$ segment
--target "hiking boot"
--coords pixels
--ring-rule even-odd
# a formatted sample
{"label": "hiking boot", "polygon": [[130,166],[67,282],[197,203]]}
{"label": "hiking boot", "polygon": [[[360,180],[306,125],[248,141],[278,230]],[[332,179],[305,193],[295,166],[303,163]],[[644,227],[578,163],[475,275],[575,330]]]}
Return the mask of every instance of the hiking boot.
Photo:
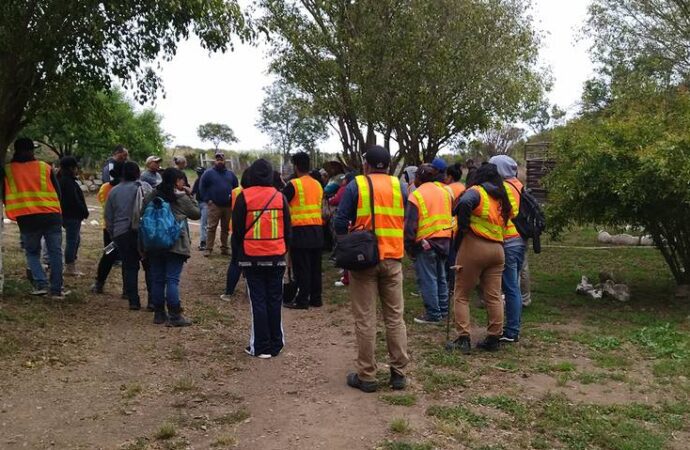
{"label": "hiking boot", "polygon": [[503,335],[499,338],[499,342],[502,343],[509,343],[507,344],[519,342],[519,337],[511,337],[504,335]]}
{"label": "hiking boot", "polygon": [[65,276],[69,276],[80,277],[84,276],[84,273],[79,271],[76,267],[76,263],[67,263],[64,265],[63,274]]}
{"label": "hiking boot", "polygon": [[64,300],[66,297],[67,296],[71,294],[71,291],[67,290],[62,290],[61,292],[57,293],[52,293],[50,294],[50,298],[56,300]]}
{"label": "hiking boot", "polygon": [[481,349],[485,351],[493,352],[498,350],[500,346],[499,337],[497,336],[493,336],[489,335],[482,341],[477,344],[477,348]]}
{"label": "hiking boot", "polygon": [[323,302],[322,301],[316,302],[311,302],[310,300],[309,307],[321,307],[323,306]]}
{"label": "hiking boot", "polygon": [[347,376],[347,385],[354,388],[358,389],[366,393],[372,393],[377,391],[377,383],[374,381],[362,381],[359,377],[357,373],[349,373]]}
{"label": "hiking boot", "polygon": [[132,311],[137,311],[141,309],[141,307],[140,303],[134,303],[130,302],[129,306],[129,310]]}
{"label": "hiking boot", "polygon": [[441,318],[434,318],[430,316],[427,314],[423,314],[419,316],[414,318],[414,322],[420,324],[437,324],[441,323]]}
{"label": "hiking boot", "polygon": [[148,303],[146,307],[146,311],[149,312],[155,312],[155,308],[152,303]]}
{"label": "hiking boot", "polygon": [[406,377],[396,371],[392,368],[390,368],[390,379],[389,383],[393,390],[401,390],[405,389],[407,382]]}
{"label": "hiking boot", "polygon": [[454,340],[449,342],[445,346],[446,351],[459,351],[463,354],[468,355],[471,353],[471,342],[469,336],[460,336]]}
{"label": "hiking boot", "polygon": [[90,288],[90,292],[94,294],[103,294],[104,292],[104,288],[103,284],[99,283],[100,282],[95,282]]}
{"label": "hiking boot", "polygon": [[226,294],[228,293],[220,295],[220,300],[227,302],[231,302],[234,298],[234,295],[232,294]]}
{"label": "hiking boot", "polygon": [[260,359],[268,359],[272,358],[272,355],[270,354],[266,354],[264,353],[256,355],[251,352],[251,348],[249,346],[244,349],[244,350],[247,355],[256,357]]}
{"label": "hiking boot", "polygon": [[199,252],[200,251],[205,251],[206,249],[206,243],[205,241],[201,241],[198,247]]}
{"label": "hiking boot", "polygon": [[48,294],[49,293],[48,289],[44,288],[35,288],[31,291],[30,295],[35,296],[43,296]]}
{"label": "hiking boot", "polygon": [[179,305],[175,307],[168,307],[169,315],[168,321],[165,326],[172,327],[184,327],[192,325],[192,321],[182,316],[182,309]]}
{"label": "hiking boot", "polygon": [[156,324],[163,324],[167,322],[168,320],[168,315],[167,315],[163,306],[161,306],[156,308],[154,312],[153,323]]}
{"label": "hiking boot", "polygon": [[285,303],[282,305],[286,308],[290,309],[294,309],[305,310],[309,308],[309,306],[307,305],[302,305],[295,303],[291,303],[293,302],[289,303]]}

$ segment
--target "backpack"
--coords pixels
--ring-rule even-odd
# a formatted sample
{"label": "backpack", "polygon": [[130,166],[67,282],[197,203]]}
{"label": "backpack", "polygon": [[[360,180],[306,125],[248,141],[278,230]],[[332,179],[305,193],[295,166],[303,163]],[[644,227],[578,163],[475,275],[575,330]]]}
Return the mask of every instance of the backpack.
{"label": "backpack", "polygon": [[166,250],[170,250],[180,238],[182,227],[182,221],[177,221],[171,209],[170,204],[160,197],[155,197],[144,209],[139,226],[139,234],[143,247],[145,251]]}
{"label": "backpack", "polygon": [[520,193],[521,199],[518,215],[512,220],[519,234],[525,239],[532,239],[534,252],[538,254],[541,252],[541,244],[540,237],[542,233],[546,228],[546,219],[542,209],[539,203],[529,189],[524,187]]}

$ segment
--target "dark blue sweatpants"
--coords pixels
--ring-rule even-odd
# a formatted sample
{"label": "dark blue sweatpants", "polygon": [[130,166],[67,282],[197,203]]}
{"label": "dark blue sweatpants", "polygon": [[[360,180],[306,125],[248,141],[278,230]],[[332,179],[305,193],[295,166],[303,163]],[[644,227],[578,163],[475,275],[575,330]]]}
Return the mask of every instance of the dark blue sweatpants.
{"label": "dark blue sweatpants", "polygon": [[254,355],[269,354],[276,356],[282,349],[284,345],[282,322],[282,296],[283,278],[285,267],[248,267],[244,268],[251,308],[252,318],[252,327],[249,345],[250,353]]}

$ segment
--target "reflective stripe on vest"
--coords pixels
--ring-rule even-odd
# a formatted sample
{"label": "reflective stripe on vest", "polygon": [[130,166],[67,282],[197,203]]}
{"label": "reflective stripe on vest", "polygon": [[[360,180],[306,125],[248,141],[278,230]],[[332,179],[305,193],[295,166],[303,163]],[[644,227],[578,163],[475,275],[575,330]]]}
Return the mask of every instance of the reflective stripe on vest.
{"label": "reflective stripe on vest", "polygon": [[319,226],[323,225],[322,211],[321,209],[323,198],[323,189],[320,183],[312,178],[309,174],[289,181],[293,184],[295,194],[289,204],[292,226]]}
{"label": "reflective stripe on vest", "polygon": [[[380,260],[389,259],[401,259],[404,254],[403,232],[404,226],[404,206],[399,179],[385,174],[370,174],[374,193],[374,211],[376,222],[375,232],[378,243]],[[369,184],[366,177],[361,175],[354,178],[358,189],[358,196],[357,217],[353,228],[371,229],[371,209]]]}
{"label": "reflective stripe on vest", "polygon": [[50,179],[52,168],[47,164],[40,161],[32,161],[23,163],[13,162],[8,164],[5,169],[5,209],[7,217],[12,220],[25,215],[57,213],[61,213],[60,201],[57,192]]}
{"label": "reflective stripe on vest", "polygon": [[244,189],[241,193],[245,199],[247,211],[245,221],[246,230],[243,243],[244,255],[254,257],[265,257],[282,256],[287,252],[284,238],[283,215],[283,196],[279,193],[271,200],[269,205],[263,210],[267,202],[276,191],[274,187],[257,186]]}
{"label": "reflective stripe on vest", "polygon": [[448,191],[444,185],[435,183],[424,183],[416,190],[411,195],[410,201],[416,202],[418,209],[418,225],[416,237],[417,242],[427,238],[450,238],[452,233],[453,224],[451,217],[452,194]]}
{"label": "reflective stripe on vest", "polygon": [[[234,188],[231,192],[231,208],[234,209],[237,199],[237,198],[242,191],[242,187],[240,186],[236,188]],[[231,233],[232,231],[232,220],[230,220],[229,223],[228,228]]]}
{"label": "reflective stripe on vest", "polygon": [[[504,185],[511,205],[511,213],[510,215],[511,219],[515,218],[519,213],[520,201],[520,191],[516,192],[516,186],[514,186],[510,183],[504,181]],[[504,228],[504,240],[520,237],[520,235],[515,226],[513,221],[509,219],[508,222]],[[516,179],[512,179],[517,183],[521,190],[522,184]]]}
{"label": "reflective stripe on vest", "polygon": [[503,226],[500,211],[499,202],[490,196],[483,187],[477,185],[470,188],[477,191],[480,196],[480,203],[472,212],[470,219],[470,227],[473,232],[479,236],[492,241],[499,242],[503,242]]}

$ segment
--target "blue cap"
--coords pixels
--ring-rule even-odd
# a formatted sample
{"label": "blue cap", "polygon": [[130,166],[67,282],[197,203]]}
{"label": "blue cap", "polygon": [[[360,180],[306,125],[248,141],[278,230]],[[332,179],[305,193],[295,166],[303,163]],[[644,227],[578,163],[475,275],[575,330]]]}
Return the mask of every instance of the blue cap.
{"label": "blue cap", "polygon": [[436,157],[438,158],[434,158],[431,164],[434,168],[440,172],[445,172],[447,168],[447,165],[444,159]]}

